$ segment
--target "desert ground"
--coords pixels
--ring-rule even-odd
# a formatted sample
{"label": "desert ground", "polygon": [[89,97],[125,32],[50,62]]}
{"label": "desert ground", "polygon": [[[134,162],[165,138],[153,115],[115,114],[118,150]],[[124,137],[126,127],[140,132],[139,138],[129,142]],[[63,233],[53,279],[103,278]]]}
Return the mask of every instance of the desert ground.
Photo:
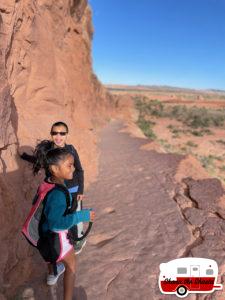
{"label": "desert ground", "polygon": [[116,95],[130,95],[138,112],[138,117],[136,122],[142,130],[146,136],[159,145],[158,150],[165,152],[183,154],[190,154],[197,158],[204,168],[206,169],[210,176],[219,178],[225,184],[225,126],[224,122],[225,118],[225,91],[180,89],[167,87],[130,86],[114,85],[108,85],[107,87],[110,92]]}

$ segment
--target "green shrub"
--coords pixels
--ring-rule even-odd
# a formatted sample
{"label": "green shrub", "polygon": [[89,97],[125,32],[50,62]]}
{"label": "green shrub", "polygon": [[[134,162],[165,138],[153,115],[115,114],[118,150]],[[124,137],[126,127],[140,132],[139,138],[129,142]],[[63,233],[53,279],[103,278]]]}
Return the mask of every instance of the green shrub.
{"label": "green shrub", "polygon": [[186,144],[187,146],[196,148],[199,146],[191,141],[188,141]]}
{"label": "green shrub", "polygon": [[215,160],[219,161],[223,161],[224,160],[222,156],[209,155],[207,156],[201,156],[199,157],[201,162],[203,166],[204,167],[208,169],[212,167],[214,168],[215,167],[214,162]]}
{"label": "green shrub", "polygon": [[156,135],[154,133],[152,129],[152,127],[154,124],[153,122],[147,121],[145,120],[143,116],[139,116],[139,118],[137,122],[137,124],[143,132],[145,135],[147,137],[151,139],[156,139]]}
{"label": "green shrub", "polygon": [[224,145],[225,145],[225,141],[223,140],[216,140],[216,142],[221,144]]}
{"label": "green shrub", "polygon": [[210,167],[214,167],[213,159],[211,155],[207,156],[201,156],[199,157],[203,167],[207,169]]}
{"label": "green shrub", "polygon": [[202,129],[198,130],[191,130],[189,131],[192,135],[197,136],[212,135],[212,132],[208,129]]}
{"label": "green shrub", "polygon": [[150,100],[146,97],[136,97],[136,101],[135,99],[137,109],[140,111],[141,115],[145,114],[150,115],[156,117],[166,117],[177,120],[190,127],[194,129],[212,127],[210,126],[218,127],[223,125],[225,120],[225,109],[209,109],[196,107],[192,107],[188,108],[189,107],[183,105],[167,106],[161,102],[156,99],[154,100]]}

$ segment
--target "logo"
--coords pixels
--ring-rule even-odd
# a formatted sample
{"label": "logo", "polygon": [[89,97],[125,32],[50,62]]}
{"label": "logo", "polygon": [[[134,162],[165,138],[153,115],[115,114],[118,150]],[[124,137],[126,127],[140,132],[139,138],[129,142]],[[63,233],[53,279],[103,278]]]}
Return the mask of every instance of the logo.
{"label": "logo", "polygon": [[218,266],[216,261],[211,259],[201,258],[188,257],[186,258],[181,258],[172,260],[166,263],[161,263],[159,267],[160,269],[159,282],[159,286],[161,293],[166,294],[176,294],[180,298],[184,298],[190,293],[211,293],[217,290],[222,290],[223,286],[217,283],[218,271]]}

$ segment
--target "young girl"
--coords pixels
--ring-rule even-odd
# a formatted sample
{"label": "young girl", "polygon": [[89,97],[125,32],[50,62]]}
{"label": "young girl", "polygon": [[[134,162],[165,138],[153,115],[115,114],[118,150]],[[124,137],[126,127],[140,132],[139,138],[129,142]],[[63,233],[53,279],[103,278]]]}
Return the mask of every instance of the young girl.
{"label": "young girl", "polygon": [[[65,266],[64,283],[64,300],[72,300],[73,294],[75,275],[75,255],[72,244],[71,245],[67,235],[68,231],[72,226],[81,222],[88,222],[94,220],[94,212],[88,209],[77,212],[72,212],[65,214],[67,210],[66,197],[64,192],[54,188],[46,197],[42,216],[43,216],[40,228],[40,248],[43,246],[48,253],[53,253],[56,261],[62,261]],[[73,178],[74,168],[74,159],[72,154],[65,148],[57,148],[46,151],[49,145],[44,141],[38,145],[38,149],[43,149],[42,154],[37,159],[35,172],[38,172],[38,169],[43,167],[48,176],[45,180],[45,182],[60,185],[65,189],[65,180],[69,180]],[[54,245],[50,245],[47,241],[51,240],[54,234]],[[58,248],[56,241],[61,244]]]}
{"label": "young girl", "polygon": [[[52,144],[48,144],[50,148],[62,148],[64,147],[68,149],[74,157],[74,162],[75,172],[73,173],[73,177],[72,179],[67,181],[67,185],[70,190],[71,188],[71,194],[75,194],[76,193],[77,200],[83,200],[84,196],[83,194],[84,186],[84,180],[83,169],[77,151],[73,146],[73,145],[66,144],[67,137],[69,132],[68,127],[66,123],[60,121],[53,124],[51,128],[50,133],[52,140]],[[38,167],[37,156],[36,158],[37,152],[41,153],[40,152],[37,146],[36,148],[35,155],[29,155],[25,152],[20,155],[21,158],[32,163]],[[75,191],[77,192],[72,192]]]}

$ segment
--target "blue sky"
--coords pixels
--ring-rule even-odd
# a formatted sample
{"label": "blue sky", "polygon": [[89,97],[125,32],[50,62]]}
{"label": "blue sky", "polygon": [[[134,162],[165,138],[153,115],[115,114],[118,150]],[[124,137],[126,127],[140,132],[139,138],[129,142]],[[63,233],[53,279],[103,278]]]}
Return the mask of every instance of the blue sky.
{"label": "blue sky", "polygon": [[94,36],[92,53],[94,70],[100,80],[104,83],[130,84],[165,85],[195,88],[206,88],[225,89],[225,0],[119,0],[89,0],[93,13]]}

